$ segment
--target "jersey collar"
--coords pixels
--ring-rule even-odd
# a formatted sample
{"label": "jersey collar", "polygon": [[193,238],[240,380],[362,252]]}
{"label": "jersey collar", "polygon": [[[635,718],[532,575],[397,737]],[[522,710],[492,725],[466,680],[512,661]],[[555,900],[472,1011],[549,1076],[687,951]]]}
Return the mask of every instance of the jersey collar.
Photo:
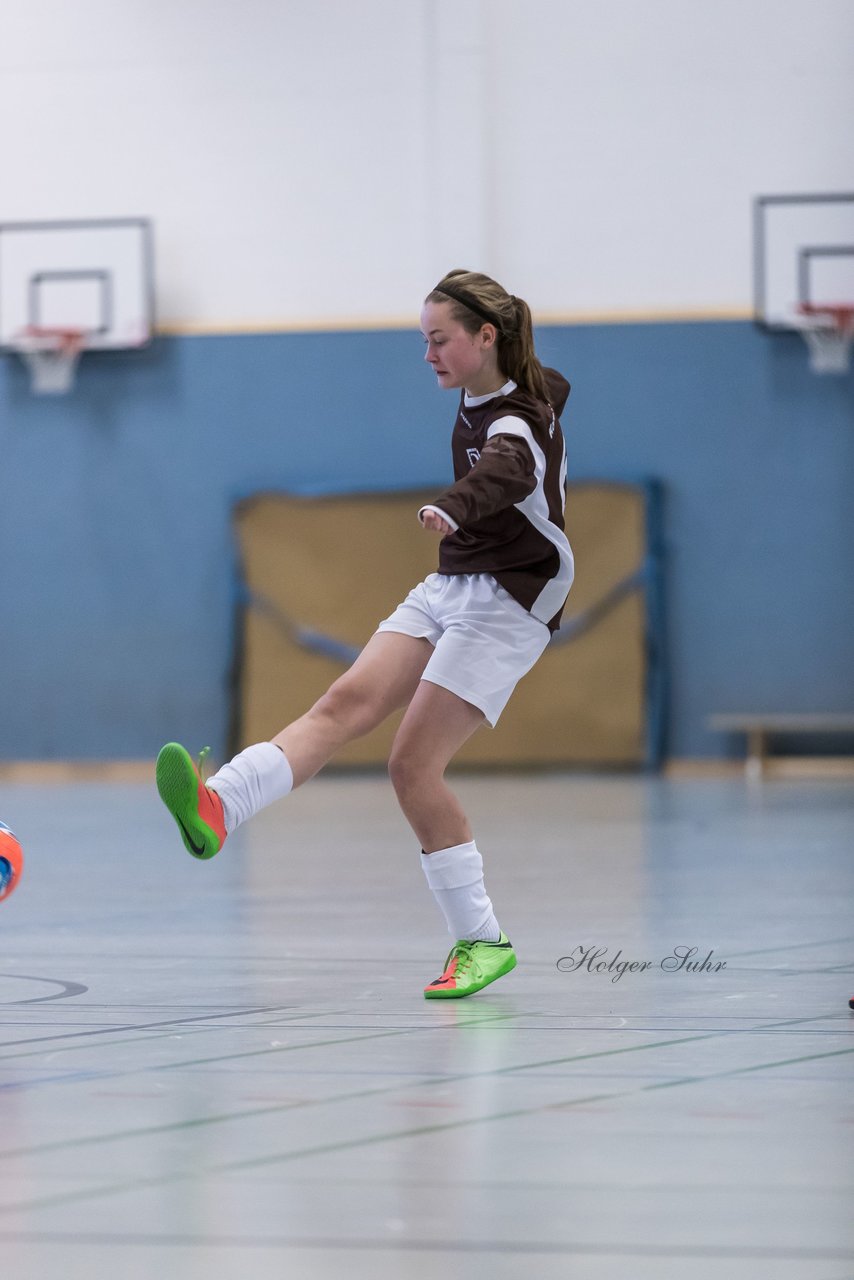
{"label": "jersey collar", "polygon": [[501,388],[494,392],[485,395],[473,397],[464,392],[464,407],[471,408],[485,404],[490,400],[499,396],[506,396],[516,389],[517,384],[511,379],[506,382]]}

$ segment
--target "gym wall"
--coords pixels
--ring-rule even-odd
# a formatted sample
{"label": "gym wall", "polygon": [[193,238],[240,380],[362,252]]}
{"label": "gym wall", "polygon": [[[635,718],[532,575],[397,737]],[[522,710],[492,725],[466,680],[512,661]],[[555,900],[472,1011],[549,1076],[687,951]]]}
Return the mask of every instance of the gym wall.
{"label": "gym wall", "polygon": [[483,266],[535,306],[542,358],[564,370],[575,384],[565,422],[573,479],[661,479],[665,489],[671,754],[720,755],[727,745],[705,731],[707,712],[748,705],[770,710],[830,710],[850,703],[854,614],[850,482],[854,432],[851,377],[814,377],[799,338],[760,335],[750,325],[750,200],[759,192],[850,187],[847,130],[854,99],[854,11],[846,0],[725,0],[714,6],[619,0],[603,8],[561,0],[395,0],[114,4],[6,1],[0,63],[4,120],[28,118],[0,140],[0,220],[144,214],[155,220],[159,338],[146,353],[83,358],[76,391],[64,400],[33,400],[15,358],[0,359],[0,559],[3,758],[151,756],[166,736],[223,746],[232,631],[233,551],[229,526],[232,503],[259,489],[338,491],[438,487],[447,482],[453,399],[434,390],[416,327],[420,298],[449,265]]}

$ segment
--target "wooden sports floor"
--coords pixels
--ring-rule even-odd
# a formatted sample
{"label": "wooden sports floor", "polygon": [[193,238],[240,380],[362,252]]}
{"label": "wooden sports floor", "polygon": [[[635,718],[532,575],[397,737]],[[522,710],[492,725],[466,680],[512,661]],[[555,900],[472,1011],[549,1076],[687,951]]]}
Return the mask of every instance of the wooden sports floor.
{"label": "wooden sports floor", "polygon": [[[854,788],[850,782],[558,776],[462,776],[455,783],[473,818],[499,917],[520,955],[517,971],[465,1002],[424,1002],[421,987],[440,972],[449,941],[418,866],[417,851],[384,778],[324,777],[256,819],[210,864],[189,859],[150,784],[0,784],[0,816],[19,833],[27,858],[25,880],[0,909],[0,1272],[5,1280],[232,1280],[448,1280],[685,1280],[852,1280],[854,1273],[854,947]],[[696,947],[690,972],[676,949]]]}

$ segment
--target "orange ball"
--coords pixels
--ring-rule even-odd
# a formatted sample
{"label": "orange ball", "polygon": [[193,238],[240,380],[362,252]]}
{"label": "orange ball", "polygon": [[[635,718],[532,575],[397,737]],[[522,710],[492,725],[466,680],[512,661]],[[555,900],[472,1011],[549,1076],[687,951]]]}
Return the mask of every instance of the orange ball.
{"label": "orange ball", "polygon": [[14,834],[6,824],[0,821],[0,901],[9,896],[18,884],[23,870],[23,853],[20,845]]}

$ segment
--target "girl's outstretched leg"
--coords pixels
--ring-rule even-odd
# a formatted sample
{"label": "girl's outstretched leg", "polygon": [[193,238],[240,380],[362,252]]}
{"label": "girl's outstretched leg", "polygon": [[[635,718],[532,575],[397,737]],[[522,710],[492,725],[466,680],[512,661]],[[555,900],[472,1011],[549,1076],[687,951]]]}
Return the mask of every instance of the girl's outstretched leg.
{"label": "girl's outstretched leg", "polygon": [[209,858],[219,851],[228,834],[261,809],[311,778],[342,745],[370,731],[411,699],[433,649],[426,639],[389,632],[376,633],[348,671],[340,677],[307,713],[281,731],[273,741],[253,744],[225,765],[205,784],[185,748],[173,742],[161,749],[157,764],[158,792],[178,824],[186,849],[196,857]]}

